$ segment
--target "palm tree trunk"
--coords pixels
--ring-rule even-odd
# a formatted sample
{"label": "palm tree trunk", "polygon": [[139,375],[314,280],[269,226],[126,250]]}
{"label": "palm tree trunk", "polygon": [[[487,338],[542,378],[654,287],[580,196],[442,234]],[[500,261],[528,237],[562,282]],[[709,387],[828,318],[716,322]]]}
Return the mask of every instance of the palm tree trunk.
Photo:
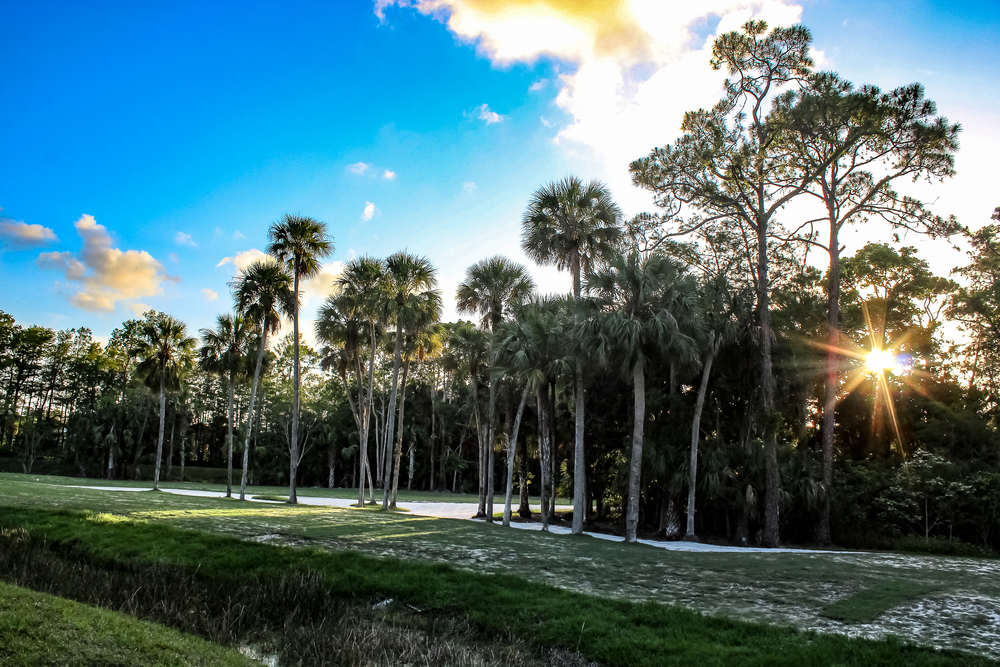
{"label": "palm tree trunk", "polygon": [[232,498],[233,442],[234,399],[235,379],[235,373],[231,373],[229,378],[227,438],[228,447],[227,458],[227,489],[226,498]]}
{"label": "palm tree trunk", "polygon": [[475,371],[471,371],[471,383],[473,406],[473,411],[476,424],[476,429],[478,445],[479,463],[478,469],[479,479],[479,503],[476,518],[486,517],[486,483],[485,474],[486,470],[484,434],[483,434],[479,410],[478,391],[478,382],[475,376]]}
{"label": "palm tree trunk", "polygon": [[550,450],[550,433],[548,424],[549,414],[548,416],[547,387],[543,382],[537,389],[536,394],[538,409],[540,439],[540,471],[541,475],[540,494],[540,510],[542,522],[542,530],[547,532],[549,523],[548,488]]}
{"label": "palm tree trunk", "polygon": [[550,462],[549,473],[550,491],[549,500],[550,504],[549,509],[549,517],[555,517],[558,466],[557,465],[557,447],[555,419],[556,413],[556,383],[554,379],[550,384],[548,421],[550,430]]}
{"label": "palm tree trunk", "polygon": [[525,440],[520,447],[519,486],[519,506],[518,513],[521,518],[530,518],[531,514],[529,499],[528,476],[528,454],[527,441]]}
{"label": "palm tree trunk", "polygon": [[710,374],[716,350],[716,335],[714,331],[709,334],[708,351],[704,365],[702,376],[693,416],[692,425],[689,473],[689,485],[687,509],[687,522],[685,540],[696,540],[694,524],[695,514],[696,488],[698,457],[698,447],[700,432],[700,423]]}
{"label": "palm tree trunk", "polygon": [[[386,437],[387,445],[391,440],[391,435],[394,429],[399,375],[399,368],[401,364],[403,330],[401,325],[397,324],[396,336],[390,392],[390,401],[386,427]],[[389,506],[390,482],[392,459],[386,451],[383,494],[383,510],[387,510]]]}
{"label": "palm tree trunk", "polygon": [[158,490],[159,479],[160,475],[160,466],[162,455],[162,450],[164,437],[165,417],[165,369],[161,369],[160,386],[160,413],[157,451],[154,469],[154,479],[153,490]]}
{"label": "palm tree trunk", "polygon": [[487,481],[486,496],[487,500],[486,515],[486,521],[492,524],[494,513],[494,484],[495,472],[494,455],[496,404],[496,391],[497,380],[491,377],[490,389],[487,446]]}
{"label": "palm tree trunk", "polygon": [[170,480],[172,469],[172,460],[174,449],[174,439],[177,416],[176,415],[176,398],[174,412],[171,416],[171,429],[168,450],[165,479]]}
{"label": "palm tree trunk", "polygon": [[397,437],[393,455],[394,459],[394,465],[392,487],[391,502],[390,506],[394,509],[397,505],[397,500],[399,473],[401,467],[402,445],[404,425],[405,398],[407,377],[410,360],[408,356],[403,365],[403,371],[401,381],[399,409],[399,421],[397,427]]}
{"label": "palm tree trunk", "polygon": [[644,372],[642,362],[637,362],[633,369],[634,401],[634,419],[628,495],[626,515],[626,542],[634,543],[636,539],[638,518],[638,505],[640,490],[640,475],[641,471],[645,412]]}
{"label": "palm tree trunk", "polygon": [[584,445],[584,419],[585,399],[582,362],[578,359],[576,364],[575,385],[575,438],[574,461],[574,478],[573,482],[574,496],[572,530],[572,534],[581,534],[586,516],[586,471]]}
{"label": "palm tree trunk", "polygon": [[504,527],[509,527],[512,510],[512,492],[513,484],[515,452],[517,444],[519,429],[527,399],[529,391],[526,385],[522,395],[512,430],[508,432],[506,445],[507,453],[507,475],[503,524]]}
{"label": "palm tree trunk", "polygon": [[291,427],[289,440],[290,462],[289,503],[297,505],[297,495],[296,480],[299,455],[298,449],[298,425],[300,402],[300,371],[299,348],[299,274],[298,265],[299,257],[295,256],[294,279],[293,335],[294,339],[293,352],[294,363],[293,368],[293,404],[291,420]]}
{"label": "palm tree trunk", "polygon": [[262,322],[262,335],[254,372],[248,411],[248,418],[243,457],[243,465],[241,477],[240,500],[245,500],[245,492],[247,484],[249,462],[250,440],[253,427],[254,411],[259,378],[262,366],[262,362],[266,348],[267,336],[266,327],[267,325],[266,320]]}

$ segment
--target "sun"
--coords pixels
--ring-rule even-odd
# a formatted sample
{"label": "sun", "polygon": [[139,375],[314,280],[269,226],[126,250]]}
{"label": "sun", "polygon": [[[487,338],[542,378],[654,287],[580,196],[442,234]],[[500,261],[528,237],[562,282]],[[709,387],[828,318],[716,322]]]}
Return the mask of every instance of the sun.
{"label": "sun", "polygon": [[869,371],[873,373],[877,373],[896,368],[897,362],[895,355],[891,351],[875,348],[865,356],[865,363]]}

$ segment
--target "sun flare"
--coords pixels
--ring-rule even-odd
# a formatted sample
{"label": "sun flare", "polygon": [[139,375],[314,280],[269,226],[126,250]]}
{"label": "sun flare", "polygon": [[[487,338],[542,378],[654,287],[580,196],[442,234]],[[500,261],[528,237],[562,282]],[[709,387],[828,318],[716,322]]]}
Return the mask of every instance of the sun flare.
{"label": "sun flare", "polygon": [[873,373],[881,372],[886,370],[890,370],[896,367],[897,363],[895,356],[891,351],[880,349],[874,349],[865,356],[865,363],[869,371]]}

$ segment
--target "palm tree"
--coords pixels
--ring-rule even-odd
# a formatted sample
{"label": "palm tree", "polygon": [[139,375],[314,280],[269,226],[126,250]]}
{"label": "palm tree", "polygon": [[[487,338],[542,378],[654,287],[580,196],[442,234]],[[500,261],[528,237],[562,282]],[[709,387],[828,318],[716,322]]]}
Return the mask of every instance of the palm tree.
{"label": "palm tree", "polygon": [[232,497],[233,415],[234,394],[238,376],[244,374],[246,369],[246,354],[252,327],[241,315],[232,315],[227,313],[218,315],[215,329],[203,328],[200,332],[204,344],[200,349],[200,364],[203,370],[228,379],[227,456],[227,497]]}
{"label": "palm tree", "polygon": [[147,386],[158,386],[160,405],[159,429],[153,489],[158,490],[164,435],[166,410],[165,401],[167,387],[174,387],[181,372],[191,365],[196,340],[186,335],[186,324],[161,312],[154,316],[146,319],[142,324],[140,345],[132,355],[142,360],[137,367],[137,373],[146,379]]}
{"label": "palm tree", "polygon": [[236,311],[255,326],[258,338],[255,344],[257,356],[254,368],[248,415],[248,426],[246,430],[240,496],[240,500],[244,500],[249,461],[249,449],[257,391],[269,335],[276,334],[280,327],[280,313],[295,313],[295,298],[292,288],[292,278],[283,266],[272,258],[252,262],[230,285]]}
{"label": "palm tree", "polygon": [[696,501],[696,488],[701,416],[703,409],[713,362],[721,346],[735,335],[736,329],[733,310],[731,288],[725,275],[720,274],[706,279],[699,290],[698,316],[701,332],[705,335],[699,344],[703,351],[702,373],[692,421],[686,530],[684,540],[697,541],[694,524]]}
{"label": "palm tree", "polygon": [[[534,330],[543,312],[536,302],[517,308],[513,319],[502,324],[495,334],[493,349],[495,364],[504,368],[505,372],[522,381],[524,385],[519,405],[512,426],[508,409],[508,427],[506,435],[507,469],[503,526],[509,528],[512,509],[512,497],[514,465],[519,428],[528,396],[533,389],[537,393],[544,378],[544,363],[540,363],[539,339]],[[543,482],[542,499],[543,529],[547,528],[547,511]],[[546,336],[555,330],[543,322],[542,326],[547,328]],[[543,464],[543,477],[548,467]],[[542,460],[547,458],[543,453]]]}
{"label": "palm tree", "polygon": [[[505,312],[513,306],[522,304],[533,295],[535,286],[525,266],[498,255],[473,264],[467,270],[465,280],[459,284],[456,297],[458,313],[481,314],[484,328],[488,325],[494,339]],[[480,488],[480,502],[479,515],[484,515],[489,523],[493,520],[493,491],[494,469],[493,444],[495,439],[495,414],[497,378],[491,376],[486,442],[480,441],[480,449],[487,448],[487,465],[486,484]],[[481,452],[480,459],[484,458]]]}
{"label": "palm tree", "polygon": [[405,400],[408,373],[411,362],[415,359],[422,360],[429,354],[434,354],[440,350],[444,327],[438,322],[440,311],[439,305],[436,311],[429,309],[417,315],[412,322],[404,346],[404,358],[401,384],[396,444],[394,451],[394,468],[392,486],[391,507],[395,508],[397,501],[398,481],[401,464]]}
{"label": "palm tree", "polygon": [[[386,433],[393,434],[397,402],[399,371],[402,359],[402,346],[404,331],[427,318],[436,321],[441,315],[441,294],[434,289],[437,283],[436,271],[427,258],[415,256],[405,251],[398,251],[386,259],[384,306],[395,326],[395,341],[389,406]],[[392,456],[386,456],[384,482],[383,509],[388,509]]]}
{"label": "palm tree", "polygon": [[[367,451],[374,396],[374,362],[377,346],[383,332],[384,315],[383,300],[386,282],[386,269],[383,260],[366,256],[362,256],[348,262],[337,281],[338,294],[330,310],[321,310],[318,327],[329,321],[330,325],[326,332],[316,329],[320,340],[344,349],[348,363],[353,359],[358,385],[359,400],[358,409],[360,414],[355,415],[359,430],[361,463],[358,506],[363,508],[366,474],[371,485],[371,475]],[[362,379],[362,361],[361,350],[367,338],[369,352],[366,395]]]}
{"label": "palm tree", "polygon": [[[449,341],[450,346],[458,363],[466,366],[469,371],[472,409],[472,415],[475,425],[478,438],[480,442],[485,442],[486,438],[482,427],[479,396],[479,378],[483,364],[488,355],[488,344],[486,332],[475,327],[471,322],[461,321],[453,325]],[[486,488],[485,477],[486,464],[483,447],[479,447],[479,457],[480,489]],[[479,511],[485,514],[485,505],[481,499]]]}
{"label": "palm tree", "polygon": [[623,370],[632,376],[634,392],[634,418],[626,518],[626,542],[636,542],[645,414],[645,365],[671,345],[682,342],[677,320],[680,311],[689,308],[693,299],[691,282],[677,263],[663,255],[655,254],[644,257],[635,250],[626,255],[611,259],[606,268],[588,274],[587,291],[595,297],[603,312],[590,327],[588,339],[595,350],[601,356],[619,361]]}
{"label": "palm tree", "polygon": [[[573,279],[573,296],[579,300],[581,294],[581,274],[589,272],[596,264],[616,253],[622,237],[621,221],[622,213],[611,197],[609,190],[603,183],[595,181],[585,184],[576,176],[569,176],[561,181],[548,184],[534,193],[522,220],[522,247],[527,255],[540,264],[553,264],[560,270],[569,269]],[[583,435],[585,403],[582,360],[577,359],[575,373],[575,408],[574,491],[573,534],[582,533],[585,514],[585,494],[586,472]]]}
{"label": "palm tree", "polygon": [[294,356],[293,379],[294,392],[289,443],[290,459],[289,503],[297,503],[296,476],[299,456],[298,435],[298,424],[300,408],[299,317],[299,291],[300,281],[316,275],[321,269],[321,259],[332,253],[334,249],[333,240],[328,236],[326,225],[313,218],[299,215],[285,214],[282,219],[269,226],[267,252],[286,265],[293,275],[293,334]]}

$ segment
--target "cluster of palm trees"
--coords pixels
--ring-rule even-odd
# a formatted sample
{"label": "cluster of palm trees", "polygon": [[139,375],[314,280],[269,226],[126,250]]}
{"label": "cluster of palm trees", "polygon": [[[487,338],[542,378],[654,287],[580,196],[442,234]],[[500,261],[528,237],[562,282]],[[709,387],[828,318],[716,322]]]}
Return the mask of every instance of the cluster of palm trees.
{"label": "cluster of palm trees", "polygon": [[[296,469],[302,458],[298,429],[300,379],[299,374],[299,301],[297,297],[299,284],[319,271],[322,259],[334,250],[324,223],[306,216],[287,214],[269,228],[268,258],[255,261],[243,270],[232,284],[235,312],[218,315],[216,327],[201,330],[202,345],[197,351],[197,362],[204,371],[217,374],[224,380],[228,392],[227,429],[227,498],[232,496],[234,397],[237,384],[250,378],[252,382],[247,423],[252,422],[258,385],[263,370],[268,338],[279,330],[282,314],[292,318],[294,339],[293,406],[287,437],[290,456],[289,502],[296,502]],[[164,436],[166,391],[177,385],[184,372],[194,363],[196,340],[186,335],[186,324],[169,315],[158,313],[145,321],[140,335],[141,345],[134,352],[142,361],[138,369],[151,387],[159,389],[160,419],[154,475],[154,489],[158,488]],[[247,427],[239,498],[244,501],[247,480],[250,430]]]}
{"label": "cluster of palm trees", "polygon": [[[552,460],[554,417],[550,392],[559,376],[571,377],[574,395],[573,532],[580,533],[589,511],[586,490],[587,468],[584,443],[586,396],[590,368],[614,368],[631,380],[634,392],[634,416],[626,509],[626,540],[636,540],[645,424],[645,373],[649,364],[700,363],[704,370],[697,401],[703,405],[713,358],[724,338],[732,335],[731,289],[722,274],[695,276],[687,265],[651,247],[640,247],[603,184],[572,177],[541,187],[530,200],[522,222],[522,248],[531,259],[571,271],[573,291],[569,296],[540,297],[525,267],[501,256],[493,257],[471,265],[456,295],[459,312],[479,315],[486,338],[486,353],[468,355],[469,368],[488,363],[489,397],[486,421],[480,427],[480,513],[489,519],[493,516],[494,448],[497,442],[497,387],[505,376],[521,389],[517,410],[510,400],[503,442],[508,456],[504,525],[510,523],[515,449],[524,408],[531,393],[537,404],[541,482],[541,517],[543,530],[548,528],[555,490]],[[700,410],[696,409],[691,441],[691,490],[696,476]],[[687,535],[694,536],[694,497],[688,503]],[[474,370],[472,391],[476,422],[480,422]]]}

